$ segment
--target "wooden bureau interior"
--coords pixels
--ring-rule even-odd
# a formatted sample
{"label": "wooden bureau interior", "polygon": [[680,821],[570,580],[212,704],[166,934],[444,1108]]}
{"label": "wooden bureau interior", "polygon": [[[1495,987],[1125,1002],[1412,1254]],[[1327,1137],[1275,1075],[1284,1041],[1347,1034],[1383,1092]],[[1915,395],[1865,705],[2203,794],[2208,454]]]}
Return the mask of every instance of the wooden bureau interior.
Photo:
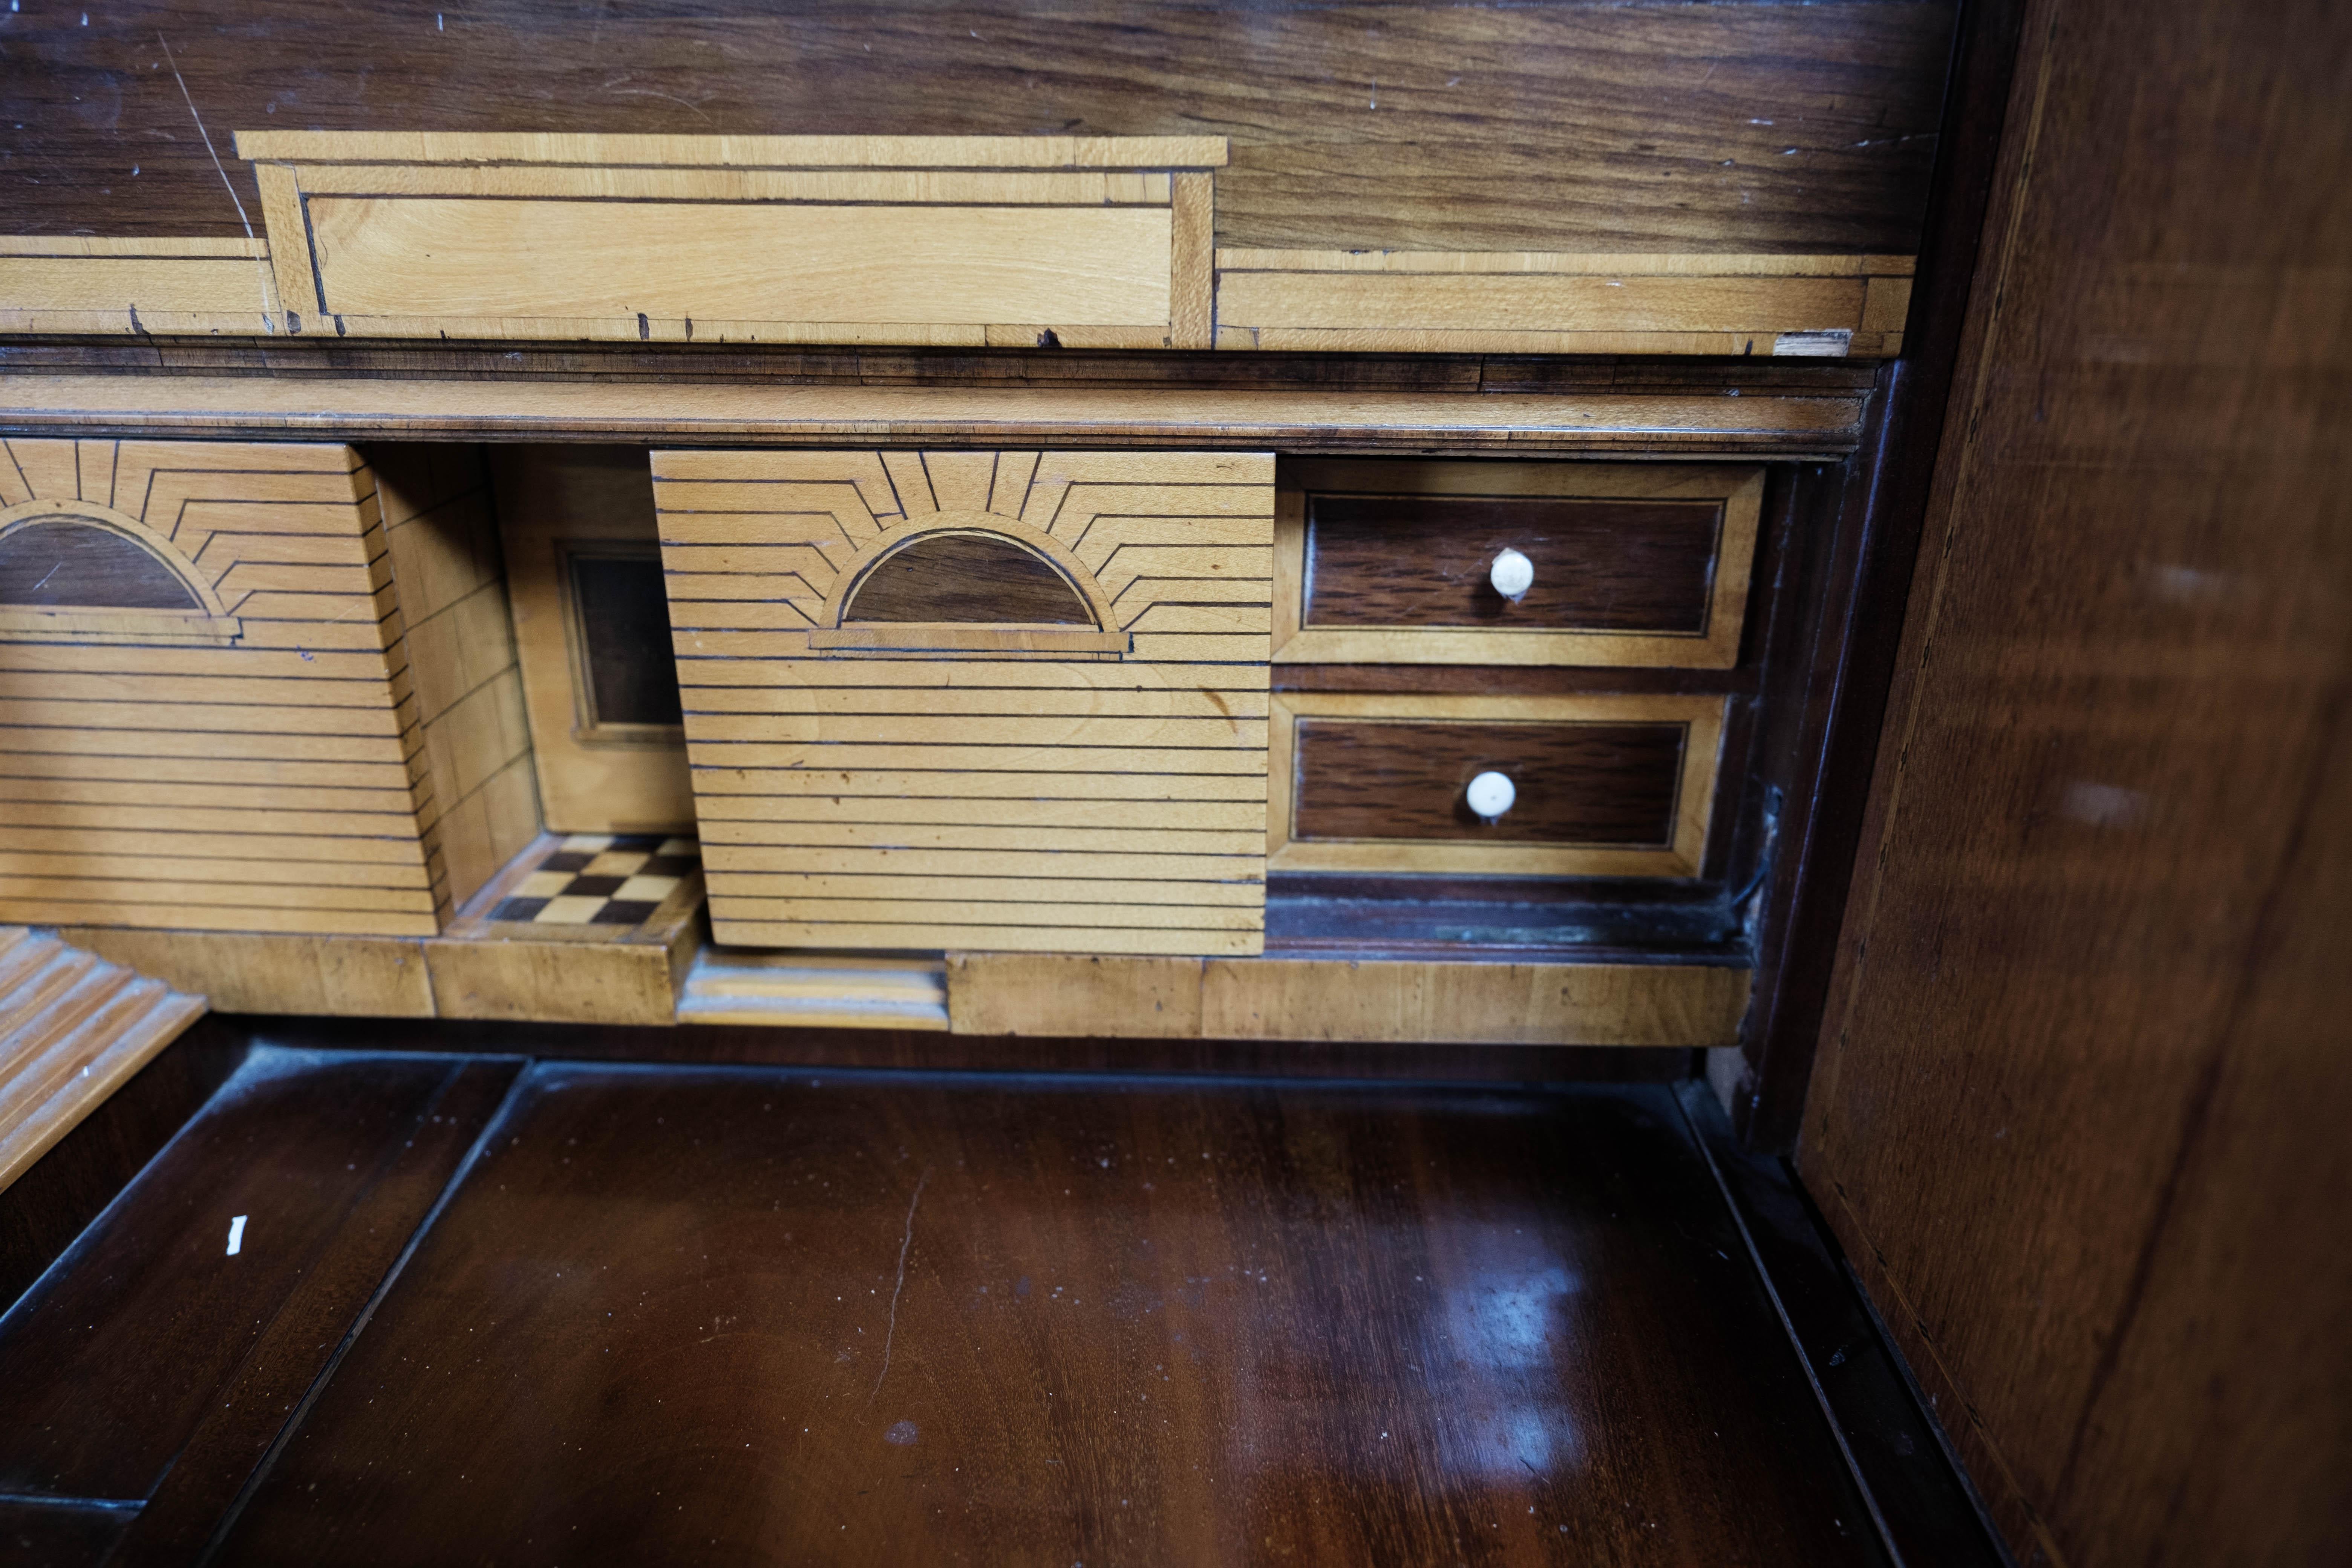
{"label": "wooden bureau interior", "polygon": [[[430,99],[385,112],[227,85],[249,62],[198,43],[186,100],[131,97],[139,178],[25,184],[0,245],[0,928],[26,927],[233,1015],[797,1030],[813,1050],[949,1035],[1305,1051],[1495,1047],[1540,1068],[1652,1074],[1769,1058],[1820,775],[1823,725],[1855,644],[1859,552],[1910,317],[1952,29],[1947,6],[1865,3],[1830,14],[1401,12],[1388,20],[1212,9],[1050,26],[1013,6],[932,39],[919,6],[746,25],[715,67],[690,20],[614,25],[725,102],[647,88],[584,100],[523,23],[438,18]],[[288,17],[356,94],[343,46],[389,24]],[[56,47],[132,47],[105,17]],[[1682,79],[1668,56],[1729,67]]]}
{"label": "wooden bureau interior", "polygon": [[[646,443],[285,442],[12,437],[6,445],[0,658],[26,741],[0,766],[18,809],[0,876],[0,921],[47,926],[233,1008],[656,1023],[700,1015],[697,975],[728,991],[728,1019],[908,1022],[877,998],[918,968],[940,979],[922,1026],[956,1028],[960,994],[988,1027],[1123,1032],[1135,988],[1184,975],[1186,1027],[1276,1038],[1313,1031],[1326,977],[1388,986],[1397,1010],[1375,1037],[1709,1047],[1736,1043],[1780,785],[1758,752],[1774,717],[1772,628],[1817,614],[1822,584],[1791,562],[1791,531],[1818,466],[1721,458],[1335,456],[1142,446],[684,447]],[[1034,997],[1018,955],[1089,954],[1080,996]]]}
{"label": "wooden bureau interior", "polygon": [[0,18],[0,1551],[5,1563],[1615,1563],[2102,1568],[2352,1561],[2352,1264],[2345,1230],[2352,559],[2350,7],[2067,0],[814,0],[789,5],[9,1]]}

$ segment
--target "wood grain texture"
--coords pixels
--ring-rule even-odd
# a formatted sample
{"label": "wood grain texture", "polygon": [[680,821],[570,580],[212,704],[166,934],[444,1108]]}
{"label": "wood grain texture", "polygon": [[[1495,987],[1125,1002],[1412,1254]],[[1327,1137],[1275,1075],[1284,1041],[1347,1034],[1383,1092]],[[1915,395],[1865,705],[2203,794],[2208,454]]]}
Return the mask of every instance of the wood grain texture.
{"label": "wood grain texture", "polygon": [[891,385],[860,388],[548,379],[525,384],[404,377],[289,379],[178,374],[162,376],[12,375],[0,382],[12,426],[25,430],[284,437],[291,432],[387,440],[466,438],[713,442],[830,447],[858,439],[916,443],[1028,444],[1303,451],[1618,452],[1835,458],[1853,449],[1863,406],[1858,394],[1766,397],[1611,392],[1323,392]]}
{"label": "wood grain texture", "polygon": [[509,622],[488,473],[478,447],[380,447],[369,452],[403,623],[403,636],[430,785],[427,857],[440,857],[436,912],[443,923],[539,832],[530,740]]}
{"label": "wood grain texture", "polygon": [[589,1535],[620,1556],[900,1562],[972,1554],[1180,1563],[1281,1554],[1311,1561],[1428,1561],[1465,1540],[1496,1563],[1554,1561],[1564,1537],[1630,1554],[1670,1542],[1697,1561],[1881,1562],[1798,1367],[1670,1097],[1658,1089],[1559,1094],[1040,1082],[987,1087],[932,1078],[569,1066],[534,1068],[486,1148],[220,1543],[224,1562],[390,1562]]}
{"label": "wood grain texture", "polygon": [[0,1193],[0,1303],[13,1304],[60,1257],[203,1105],[247,1055],[251,1041],[245,1031],[209,1013],[184,1031],[98,1106],[4,1193]]}
{"label": "wood grain texture", "polygon": [[1603,255],[1528,252],[1333,251],[1223,249],[1217,258],[1220,348],[1556,353],[1605,352],[1879,357],[1899,351],[1911,258],[1859,256]]}
{"label": "wood grain texture", "polygon": [[204,998],[183,994],[154,980],[22,927],[0,927],[0,1191],[11,1185],[205,1012]]}
{"label": "wood grain texture", "polygon": [[1327,958],[1187,959],[1142,956],[956,952],[948,955],[949,1013],[956,1034],[1215,1039],[1346,1040],[1359,1043],[1699,1048],[1735,1038],[1748,990],[1746,970],[1675,964],[1523,963]]}
{"label": "wood grain texture", "polygon": [[[1694,696],[1496,697],[1286,692],[1275,695],[1270,735],[1268,868],[1283,871],[1437,872],[1516,876],[1694,876],[1703,866],[1719,773],[1725,707],[1722,698]],[[1491,769],[1512,777],[1521,802],[1491,826],[1468,815],[1462,794],[1472,776]]]}
{"label": "wood grain texture", "polygon": [[68,926],[58,931],[65,941],[163,981],[178,989],[205,995],[215,1007],[225,1012],[388,1017],[433,1017],[434,1001],[420,941],[415,939]]}
{"label": "wood grain texture", "polygon": [[[1171,171],[1132,160],[1173,156],[1202,166],[1226,161],[1221,139],[1048,138],[1032,153],[1009,138],[802,138],[340,134],[319,132],[239,133],[242,153],[275,165],[263,207],[280,257],[293,258],[282,328],[337,335],[877,342],[1086,342],[1103,347],[1171,347],[1181,312],[1192,347],[1210,314],[1202,216],[1191,214],[1186,264],[1178,265]],[[972,174],[970,169],[1076,167],[1087,173]]]}
{"label": "wood grain texture", "polygon": [[[1478,722],[1307,719],[1297,724],[1293,740],[1297,785],[1290,829],[1293,842],[1375,839],[1492,841],[1499,838],[1555,845],[1668,847],[1672,844],[1686,736],[1675,724],[1510,725]],[[1516,799],[1502,818],[1489,825],[1470,811],[1463,795],[1471,778],[1491,769],[1513,779]]]}
{"label": "wood grain texture", "polygon": [[0,237],[0,331],[36,333],[201,333],[247,336],[273,331],[281,313],[266,240],[201,238],[110,238],[63,236]]}
{"label": "wood grain texture", "polygon": [[27,922],[416,936],[436,931],[439,808],[424,766],[423,703],[409,658],[374,477],[353,450],[341,445],[14,440],[0,447],[0,526],[34,527],[49,515],[79,520],[140,549],[196,596],[193,611],[19,605],[0,626],[0,919]]}
{"label": "wood grain texture", "polygon": [[[311,1055],[257,1049],[203,1112],[50,1275],[0,1320],[0,1351],[12,1373],[0,1382],[0,1484],[12,1493],[119,1500],[146,1499],[289,1307],[322,1284],[341,1284],[341,1326],[364,1300],[390,1257],[362,1280],[315,1279],[350,1219],[374,1220],[383,1227],[373,1239],[379,1255],[396,1249],[430,1204],[439,1184],[407,1193],[402,1213],[367,1214],[411,1140],[430,1137],[448,1079],[467,1067],[421,1055],[358,1057],[331,1065]],[[233,1215],[247,1215],[236,1255],[225,1249]],[[318,1324],[302,1348],[324,1362]]]}
{"label": "wood grain texture", "polygon": [[2347,374],[2345,138],[2326,96],[2346,58],[2343,18],[2308,6],[2230,18],[2169,3],[2116,16],[2063,0],[2030,5],[1961,358],[1799,1158],[2021,1561],[2075,1565],[2330,1562],[2352,1550],[2348,1278],[2339,1233],[2352,1087],[2344,1043],[2347,749]]}
{"label": "wood grain texture", "polygon": [[[142,1508],[110,1562],[129,1565],[177,1563],[198,1555],[320,1378],[331,1374],[347,1331],[362,1322],[372,1294],[397,1271],[405,1248],[429,1221],[436,1201],[460,1172],[515,1081],[522,1064],[510,1057],[424,1059],[444,1074],[395,1150],[387,1143],[376,1151],[368,1180],[328,1237],[304,1261],[300,1278],[268,1319]],[[341,1068],[347,1092],[362,1095],[377,1087],[352,1080],[352,1058],[312,1058],[295,1068],[331,1080]],[[282,1158],[283,1131],[267,1126],[247,1135]],[[255,1066],[265,1071],[288,1054],[264,1047]],[[122,1222],[134,1226],[148,1216],[125,1215]]]}
{"label": "wood grain texture", "polygon": [[[682,134],[721,132],[728,144],[820,131],[870,146],[898,136],[987,136],[1020,145],[1111,135],[1232,139],[1232,163],[1218,173],[1218,244],[1257,248],[1907,254],[1915,250],[1952,20],[1946,5],[1470,10],[1431,5],[1292,10],[1076,3],[1043,9],[1000,0],[961,9],[950,26],[923,5],[826,3],[769,15],[579,16],[523,11],[328,15],[287,0],[256,0],[228,34],[205,7],[150,0],[90,16],[27,8],[12,33],[29,65],[10,79],[14,119],[27,126],[5,172],[11,226],[26,233],[245,237],[246,231],[189,114],[193,99],[253,225],[262,224],[260,195],[226,132],[295,122],[340,134],[387,132],[394,156],[418,157],[434,142],[413,132],[552,133],[610,158],[635,137],[666,150]],[[274,132],[250,155],[301,154],[302,142]]]}
{"label": "wood grain texture", "polygon": [[[1730,668],[1738,663],[1764,485],[1762,469],[1746,466],[1290,459],[1281,467],[1276,554],[1280,612],[1276,659],[1286,664],[1325,662],[1632,665]],[[1517,549],[1535,567],[1535,584],[1517,604],[1502,597],[1488,580],[1494,557],[1504,548]]]}
{"label": "wood grain texture", "polygon": [[[593,637],[577,620],[580,605],[565,566],[571,553],[608,547],[644,551],[658,562],[658,535],[647,456],[640,447],[518,446],[495,447],[490,458],[522,685],[528,707],[542,816],[548,828],[562,833],[678,831],[695,820],[682,731],[668,728],[610,729],[595,724],[587,646]],[[660,663],[645,679],[667,679],[662,649],[631,651],[629,657]]]}
{"label": "wood grain texture", "polygon": [[[1045,857],[918,847],[910,837],[859,845],[814,843],[767,802],[820,795],[848,805],[839,822],[999,826],[1008,795],[1035,798],[1034,827],[1182,826],[1158,816],[1162,805],[1263,805],[1266,735],[1263,718],[1269,627],[1272,459],[1264,455],[982,450],[656,453],[654,471],[688,745],[708,856],[714,935],[723,945],[1254,952],[1262,933],[1263,847],[1204,845],[1194,854],[1057,847]],[[892,569],[934,548],[960,556],[987,540],[1025,563],[1011,598],[987,605],[950,583]],[[1085,619],[1085,630],[1003,623],[1033,613]],[[893,625],[844,625],[876,593]],[[747,703],[747,683],[777,698]],[[816,869],[798,851],[828,850]],[[1169,711],[1178,694],[1197,717]],[[935,692],[961,699],[939,713]]]}

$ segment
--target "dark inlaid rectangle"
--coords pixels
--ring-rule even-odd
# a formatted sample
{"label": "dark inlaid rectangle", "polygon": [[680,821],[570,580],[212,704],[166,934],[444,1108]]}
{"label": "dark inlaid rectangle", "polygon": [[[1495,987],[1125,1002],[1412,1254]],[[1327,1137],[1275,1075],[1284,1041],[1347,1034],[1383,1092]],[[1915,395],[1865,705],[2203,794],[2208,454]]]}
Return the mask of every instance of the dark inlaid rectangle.
{"label": "dark inlaid rectangle", "polygon": [[1856,1564],[1885,1562],[1825,1423],[1671,1097],[1661,1088],[1544,1093],[545,1066],[533,1068],[481,1155],[224,1540],[217,1563],[1634,1563]]}
{"label": "dark inlaid rectangle", "polygon": [[611,544],[574,544],[565,551],[577,658],[584,674],[583,728],[591,731],[605,726],[677,726],[682,724],[682,711],[663,574],[656,548]]}
{"label": "dark inlaid rectangle", "polygon": [[[289,1303],[300,1300],[348,1226],[379,1232],[394,1250],[422,1218],[446,1173],[411,1184],[396,1205],[377,1202],[467,1066],[432,1057],[346,1055],[257,1048],[203,1110],[0,1322],[0,1493],[123,1500],[147,1497]],[[356,1279],[341,1316],[327,1311],[331,1344],[381,1275]]]}
{"label": "dark inlaid rectangle", "polygon": [[[1531,497],[1307,496],[1307,588],[1302,624],[1310,627],[1471,627],[1703,635],[1707,628],[1724,507],[1720,501],[1655,501]],[[1488,580],[1493,560],[1505,548],[1520,551],[1534,565],[1534,584],[1517,604],[1504,598]]]}
{"label": "dark inlaid rectangle", "polygon": [[[1389,721],[1302,718],[1296,727],[1292,840],[1442,839],[1664,847],[1672,842],[1686,734],[1683,724]],[[1476,773],[1497,771],[1511,778],[1517,798],[1496,823],[1483,823],[1467,806],[1465,789]]]}

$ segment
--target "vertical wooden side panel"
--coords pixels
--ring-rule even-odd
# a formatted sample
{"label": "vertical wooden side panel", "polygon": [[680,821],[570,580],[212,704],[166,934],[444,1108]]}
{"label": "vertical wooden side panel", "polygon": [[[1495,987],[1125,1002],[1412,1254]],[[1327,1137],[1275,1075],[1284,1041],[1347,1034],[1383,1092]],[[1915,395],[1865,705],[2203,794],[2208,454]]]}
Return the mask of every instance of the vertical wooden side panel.
{"label": "vertical wooden side panel", "polygon": [[2351,153],[2339,104],[2348,35],[2340,7],[2026,5],[2022,37],[1955,379],[1798,1158],[2020,1560],[2084,1565],[2326,1563],[2352,1552],[2352,1269],[2341,1240],[2352,1157],[2345,931],[2352,923],[2352,317],[2343,309],[2352,266]]}
{"label": "vertical wooden side panel", "polygon": [[418,786],[429,858],[437,851],[442,864],[436,902],[442,923],[539,832],[530,737],[499,559],[488,470],[480,448],[469,447],[384,447],[370,451],[393,575],[401,597],[404,653],[416,699],[415,716],[428,770]]}

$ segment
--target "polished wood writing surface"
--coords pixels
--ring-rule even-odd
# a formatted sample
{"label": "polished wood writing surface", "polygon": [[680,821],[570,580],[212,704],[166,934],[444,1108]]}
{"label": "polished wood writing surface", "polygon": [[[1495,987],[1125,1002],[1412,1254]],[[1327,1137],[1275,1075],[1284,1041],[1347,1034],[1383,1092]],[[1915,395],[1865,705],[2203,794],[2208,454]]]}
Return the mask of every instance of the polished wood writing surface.
{"label": "polished wood writing surface", "polygon": [[1820,1415],[1671,1097],[1657,1089],[1545,1094],[974,1080],[748,1070],[540,1067],[225,1539],[215,1562],[352,1563],[582,1552],[648,1561],[1429,1562],[1664,1561],[1855,1563],[1883,1561]]}
{"label": "polished wood writing surface", "polygon": [[135,1202],[115,1207],[0,1324],[0,1491],[100,1500],[145,1499],[206,1423],[247,1359],[268,1345],[280,1313],[320,1288],[348,1225],[362,1227],[351,1239],[373,1242],[374,1261],[344,1280],[341,1309],[304,1336],[313,1374],[325,1362],[320,1330],[333,1342],[437,1192],[441,1177],[401,1185],[389,1179],[437,1113],[457,1064],[427,1057],[350,1057],[331,1064],[296,1052],[255,1055],[133,1190]]}

